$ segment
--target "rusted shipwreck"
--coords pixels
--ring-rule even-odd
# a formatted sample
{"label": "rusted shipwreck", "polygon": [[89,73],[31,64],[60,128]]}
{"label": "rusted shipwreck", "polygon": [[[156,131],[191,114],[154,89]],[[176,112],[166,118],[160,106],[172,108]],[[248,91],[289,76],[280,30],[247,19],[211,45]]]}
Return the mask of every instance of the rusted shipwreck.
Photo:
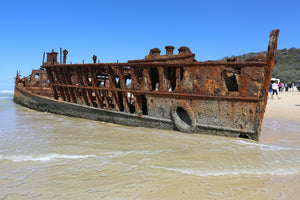
{"label": "rusted shipwreck", "polygon": [[225,62],[210,61],[202,62],[196,62],[195,56],[188,47],[180,47],[178,55],[173,54],[174,46],[166,46],[166,55],[160,55],[161,51],[157,48],[151,49],[149,54],[144,59],[130,60],[126,63],[99,63],[96,56],[93,56],[93,63],[79,64],[65,64],[68,52],[64,50],[60,55],[60,62],[56,61],[58,53],[53,51],[47,54],[47,59],[38,70],[33,70],[31,75],[27,77],[21,77],[18,72],[15,81],[14,101],[20,104],[36,110],[77,117],[126,125],[168,129],[175,129],[185,132],[201,132],[212,134],[247,138],[258,140],[268,97],[268,91],[274,63],[277,45],[279,30],[273,30],[270,35],[268,50],[266,55],[254,57],[242,62],[237,59],[230,59]]}

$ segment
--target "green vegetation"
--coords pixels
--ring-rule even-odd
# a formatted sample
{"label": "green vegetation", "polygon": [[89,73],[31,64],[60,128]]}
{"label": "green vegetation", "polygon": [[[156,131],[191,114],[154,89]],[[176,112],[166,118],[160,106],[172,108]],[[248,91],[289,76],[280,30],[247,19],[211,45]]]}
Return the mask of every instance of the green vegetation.
{"label": "green vegetation", "polygon": [[[289,48],[291,49],[287,49],[277,50],[276,55],[275,63],[273,71],[272,77],[279,78],[281,82],[292,82],[296,84],[299,79],[300,81],[300,49],[294,48]],[[232,56],[229,58],[240,58],[241,61],[243,61],[254,56],[259,55],[266,54],[265,50],[264,52],[252,53],[245,54],[240,56]],[[220,60],[221,61],[225,61],[230,57],[226,57]]]}

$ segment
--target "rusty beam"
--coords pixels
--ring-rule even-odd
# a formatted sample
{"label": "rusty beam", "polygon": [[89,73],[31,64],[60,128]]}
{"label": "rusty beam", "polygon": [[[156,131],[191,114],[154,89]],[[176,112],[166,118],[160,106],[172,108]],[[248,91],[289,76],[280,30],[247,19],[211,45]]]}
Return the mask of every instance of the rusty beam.
{"label": "rusty beam", "polygon": [[143,84],[144,88],[142,89],[147,90],[152,90],[152,84],[149,71],[149,67],[145,67],[143,70]]}
{"label": "rusty beam", "polygon": [[[63,84],[67,84],[67,83],[64,71],[66,71],[62,68],[58,68],[58,72],[60,76],[61,80]],[[69,89],[65,87],[63,87],[64,92],[66,96],[68,102],[71,102],[71,97],[69,91]]]}
{"label": "rusty beam", "polygon": [[[65,78],[66,85],[67,84],[72,85],[72,82],[70,76],[69,69],[63,68],[62,71]],[[71,97],[71,99],[73,103],[77,103],[77,100],[75,96],[74,88],[69,88],[68,91]]]}
{"label": "rusty beam", "polygon": [[110,103],[108,98],[109,94],[109,92],[108,94],[109,90],[100,90],[101,97],[102,95],[105,103],[106,108],[110,109],[111,108]]}
{"label": "rusty beam", "polygon": [[213,99],[217,100],[234,101],[243,101],[256,102],[260,100],[260,98],[258,97],[249,97],[229,96],[213,96],[209,95],[191,94],[184,93],[168,92],[160,92],[139,90],[132,90],[128,89],[126,90],[115,88],[116,89],[106,88],[100,88],[81,86],[69,85],[53,84],[54,86],[67,87],[74,87],[82,89],[93,89],[106,92],[109,91],[117,91],[122,92],[120,91],[127,92],[137,94],[148,94],[158,96],[170,97],[175,98],[182,98],[201,99]]}
{"label": "rusty beam", "polygon": [[88,87],[84,92],[87,92],[87,96],[89,100],[91,106],[94,106],[94,102],[91,89],[93,89],[89,87],[89,80],[88,75],[86,69],[87,68],[82,68],[81,71],[82,76],[81,76],[83,80],[84,85]]}
{"label": "rusty beam", "polygon": [[53,97],[56,99],[58,99],[58,95],[56,86],[53,86],[54,80],[52,72],[50,68],[46,68],[47,76],[48,74],[49,83],[50,87],[53,92]]}
{"label": "rusty beam", "polygon": [[[85,103],[81,94],[80,93],[79,89],[78,88],[74,88],[75,95],[78,103],[79,101],[81,105],[82,104]],[[78,67],[74,68],[74,72],[75,78],[77,81],[77,83],[73,85],[79,84],[80,86],[81,84],[81,82],[80,82],[77,68]]]}
{"label": "rusty beam", "polygon": [[159,91],[167,91],[167,84],[166,80],[167,80],[165,75],[165,71],[163,67],[161,66],[158,67],[159,79]]}
{"label": "rusty beam", "polygon": [[227,66],[246,67],[254,66],[261,67],[268,65],[268,62],[261,61],[257,62],[223,62],[208,61],[204,62],[200,62],[172,63],[157,63],[153,62],[147,63],[96,63],[76,64],[64,64],[46,65],[40,66],[45,68],[54,67],[90,67],[88,66],[95,67],[103,67],[107,66],[116,67],[122,66],[139,67],[149,66],[150,67],[157,67],[161,66],[166,67],[203,67],[210,66],[217,67],[223,65],[223,66]]}
{"label": "rusty beam", "polygon": [[[91,82],[93,87],[98,87],[99,84],[95,76],[96,73],[94,68],[90,67],[88,67],[89,73],[91,77]],[[100,94],[98,90],[94,90],[93,88],[93,91],[95,95],[97,103],[97,106],[101,108],[103,108],[103,101]]]}
{"label": "rusty beam", "polygon": [[116,78],[114,74],[113,69],[112,70],[111,66],[107,66],[108,78],[109,78],[110,88],[114,90],[111,90],[112,98],[113,103],[116,108],[116,109],[120,111],[121,109],[121,107],[119,97],[117,91],[113,89],[116,89]]}
{"label": "rusty beam", "polygon": [[142,111],[142,101],[141,94],[139,93],[135,93],[134,95],[135,111],[138,115],[142,115],[143,114]]}
{"label": "rusty beam", "polygon": [[85,104],[88,106],[90,105],[89,102],[88,97],[87,99],[86,91],[84,87],[84,84],[82,78],[81,72],[81,68],[77,67],[75,69],[75,73],[79,83],[77,83],[81,86],[76,88],[78,88],[77,93],[78,95],[79,93],[78,97],[82,96],[83,99]]}
{"label": "rusty beam", "polygon": [[[124,74],[125,69],[123,66],[119,68],[118,72],[120,84],[120,89],[125,90],[127,89],[126,84],[126,80]],[[121,92],[124,107],[124,111],[126,112],[129,112],[130,104],[130,102],[127,95],[127,92]]]}
{"label": "rusty beam", "polygon": [[58,89],[60,93],[61,98],[65,101],[66,101],[66,99],[63,88],[61,85],[62,85],[62,82],[59,74],[56,67],[53,67],[53,71],[54,71],[55,78],[60,85],[58,85]]}

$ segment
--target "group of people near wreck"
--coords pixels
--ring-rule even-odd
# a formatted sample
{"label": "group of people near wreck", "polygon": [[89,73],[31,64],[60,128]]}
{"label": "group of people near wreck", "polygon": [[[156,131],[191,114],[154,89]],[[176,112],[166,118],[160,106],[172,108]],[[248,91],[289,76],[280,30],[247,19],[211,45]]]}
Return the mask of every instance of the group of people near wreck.
{"label": "group of people near wreck", "polygon": [[279,99],[278,94],[279,92],[290,91],[294,91],[295,85],[294,87],[294,83],[278,83],[278,81],[276,81],[272,83],[271,81],[269,91],[271,98],[272,100],[274,96],[274,94],[275,94],[277,98],[278,99]]}

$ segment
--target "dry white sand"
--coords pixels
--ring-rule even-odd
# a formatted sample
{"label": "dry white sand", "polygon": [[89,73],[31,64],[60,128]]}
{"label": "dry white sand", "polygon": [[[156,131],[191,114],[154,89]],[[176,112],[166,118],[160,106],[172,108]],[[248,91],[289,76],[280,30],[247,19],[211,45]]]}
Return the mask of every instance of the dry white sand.
{"label": "dry white sand", "polygon": [[273,97],[273,99],[269,98],[265,115],[265,119],[272,118],[272,119],[289,120],[296,121],[300,122],[300,92],[296,91],[292,92],[280,92],[279,91],[278,100],[276,96]]}

